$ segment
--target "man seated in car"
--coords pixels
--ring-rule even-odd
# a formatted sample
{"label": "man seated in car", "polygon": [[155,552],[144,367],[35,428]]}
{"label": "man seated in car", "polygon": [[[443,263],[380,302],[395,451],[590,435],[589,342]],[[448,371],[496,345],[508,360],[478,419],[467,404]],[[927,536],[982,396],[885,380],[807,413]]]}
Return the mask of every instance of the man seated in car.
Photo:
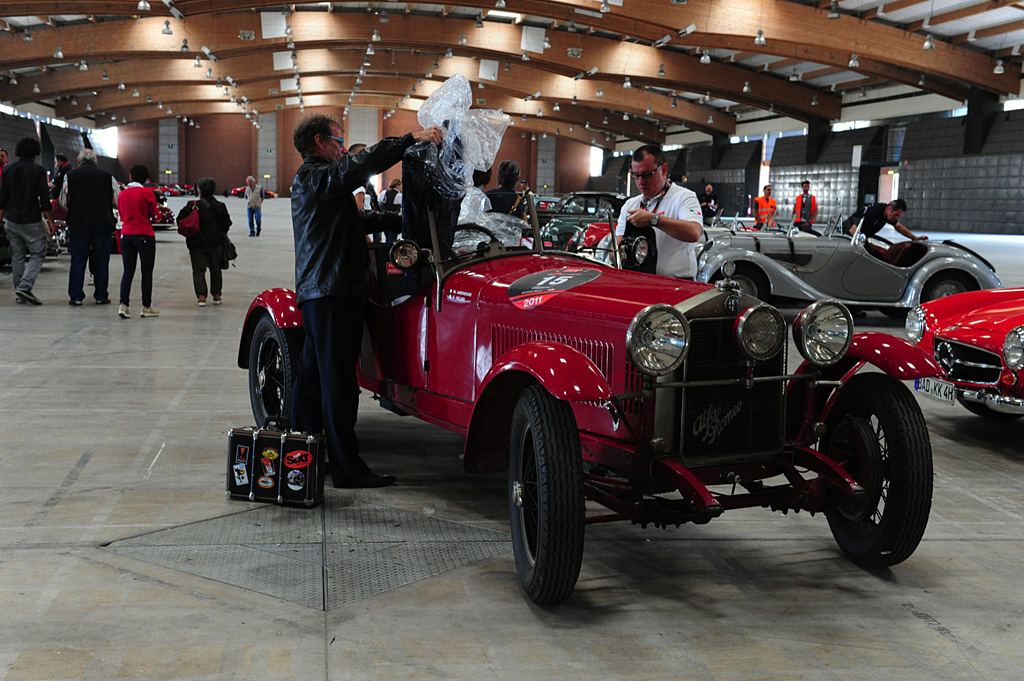
{"label": "man seated in car", "polygon": [[[898,233],[913,241],[928,240],[927,236],[917,236],[901,223],[900,219],[907,209],[907,203],[902,199],[895,199],[887,204],[879,203],[861,207],[844,223],[844,227],[855,239],[858,234],[862,233],[867,237],[875,236],[885,225],[892,225]],[[890,250],[865,241],[865,245],[872,254],[881,259],[892,264],[899,264],[900,257],[908,247],[897,244]]]}

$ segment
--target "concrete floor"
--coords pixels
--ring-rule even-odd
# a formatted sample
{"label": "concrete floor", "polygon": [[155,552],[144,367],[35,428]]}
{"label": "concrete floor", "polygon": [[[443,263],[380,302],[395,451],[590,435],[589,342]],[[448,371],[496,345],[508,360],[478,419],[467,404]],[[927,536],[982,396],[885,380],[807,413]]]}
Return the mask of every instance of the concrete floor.
{"label": "concrete floor", "polygon": [[[935,402],[922,403],[931,430],[936,466],[934,506],[925,540],[909,561],[879,575],[856,568],[839,554],[823,518],[752,510],[730,513],[706,526],[664,531],[617,524],[589,526],[582,574],[573,597],[557,609],[536,608],[520,592],[508,543],[504,476],[465,476],[459,468],[460,438],[412,419],[393,416],[366,399],[359,424],[366,457],[377,470],[398,475],[401,483],[387,490],[329,491],[326,505],[314,510],[276,508],[224,499],[225,430],[251,423],[246,373],[235,366],[240,325],[252,296],[267,287],[292,285],[291,231],[287,200],[267,201],[263,237],[247,239],[241,200],[225,199],[236,221],[238,268],[225,273],[224,306],[196,308],[184,241],[172,231],[158,235],[155,302],[161,317],[118,319],[115,306],[66,306],[68,256],[48,259],[35,289],[45,306],[15,305],[9,277],[0,282],[0,487],[0,678],[5,679],[640,679],[1019,679],[1024,665],[1024,597],[1020,582],[1024,543],[1024,422],[992,423]],[[1008,285],[1022,285],[1020,237],[976,237],[963,240],[994,260]],[[858,326],[902,332],[893,322],[873,313]],[[121,264],[111,260],[115,303]],[[332,560],[322,582],[319,561]]]}

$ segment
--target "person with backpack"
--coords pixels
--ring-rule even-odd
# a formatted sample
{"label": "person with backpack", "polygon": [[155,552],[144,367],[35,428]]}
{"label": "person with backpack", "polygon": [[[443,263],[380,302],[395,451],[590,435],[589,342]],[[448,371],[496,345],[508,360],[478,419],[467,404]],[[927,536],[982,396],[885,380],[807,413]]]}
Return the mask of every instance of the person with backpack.
{"label": "person with backpack", "polygon": [[396,178],[390,182],[388,189],[381,193],[379,200],[382,212],[401,214],[402,210],[402,195],[401,191],[402,179]]}
{"label": "person with backpack", "polygon": [[129,307],[131,290],[137,263],[142,262],[141,283],[143,308],[140,317],[155,317],[160,314],[152,305],[152,289],[155,260],[156,240],[151,221],[161,215],[154,193],[142,185],[151,178],[145,165],[134,165],[129,172],[129,185],[118,194],[117,205],[122,224],[120,241],[123,266],[118,314],[122,320],[131,317]]}
{"label": "person with backpack", "polygon": [[[195,183],[200,199],[188,203],[178,214],[179,231],[181,231],[180,223],[191,215],[192,211],[198,211],[199,221],[199,232],[186,237],[192,268],[194,288],[199,307],[206,307],[208,294],[212,294],[214,306],[222,303],[222,273],[225,236],[232,223],[227,207],[215,197],[216,183],[212,177],[202,177]],[[209,287],[207,287],[206,269],[210,270]]]}

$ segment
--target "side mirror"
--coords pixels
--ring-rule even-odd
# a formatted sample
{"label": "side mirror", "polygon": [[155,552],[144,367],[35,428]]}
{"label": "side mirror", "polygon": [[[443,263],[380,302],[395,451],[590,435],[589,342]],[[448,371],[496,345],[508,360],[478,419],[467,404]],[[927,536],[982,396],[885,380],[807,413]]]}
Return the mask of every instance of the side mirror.
{"label": "side mirror", "polygon": [[393,244],[389,252],[389,260],[402,271],[411,269],[419,261],[420,250],[418,246],[414,241],[407,239],[400,239]]}

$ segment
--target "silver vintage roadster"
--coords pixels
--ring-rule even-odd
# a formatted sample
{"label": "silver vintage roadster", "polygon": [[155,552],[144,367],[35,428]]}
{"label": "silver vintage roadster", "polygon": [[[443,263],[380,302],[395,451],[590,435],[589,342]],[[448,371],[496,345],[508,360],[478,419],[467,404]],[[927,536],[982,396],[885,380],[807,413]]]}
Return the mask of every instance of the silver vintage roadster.
{"label": "silver vintage roadster", "polygon": [[827,224],[822,236],[800,232],[768,232],[716,229],[707,230],[708,240],[699,253],[697,281],[710,282],[723,278],[722,267],[729,262],[735,263],[736,271],[732,278],[739,281],[746,292],[762,299],[799,302],[833,297],[851,306],[881,309],[886,314],[901,315],[918,304],[962,292],[1003,287],[992,265],[976,253],[952,240],[891,242],[879,237],[850,236],[841,231],[837,217]]}

